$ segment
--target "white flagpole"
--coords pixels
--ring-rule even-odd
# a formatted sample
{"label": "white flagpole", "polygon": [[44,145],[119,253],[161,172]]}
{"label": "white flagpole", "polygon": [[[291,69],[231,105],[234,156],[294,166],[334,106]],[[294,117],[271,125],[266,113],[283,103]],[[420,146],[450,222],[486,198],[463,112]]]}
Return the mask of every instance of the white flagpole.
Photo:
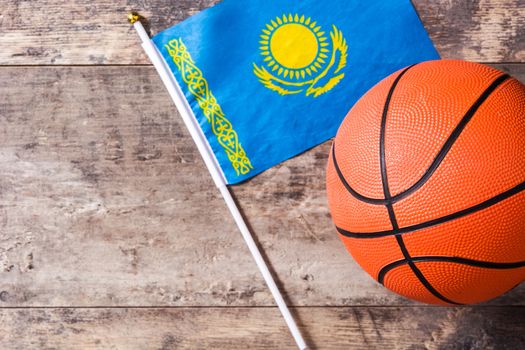
{"label": "white flagpole", "polygon": [[204,135],[197,122],[192,116],[191,109],[182,92],[177,82],[172,75],[167,65],[159,52],[147,34],[142,25],[137,14],[132,13],[127,16],[134,27],[142,41],[142,46],[156,69],[174,102],[202,157],[214,181],[225,201],[229,210],[235,221],[273,297],[299,349],[303,350],[307,348],[304,340],[265,262],[228,188],[227,188],[225,179]]}

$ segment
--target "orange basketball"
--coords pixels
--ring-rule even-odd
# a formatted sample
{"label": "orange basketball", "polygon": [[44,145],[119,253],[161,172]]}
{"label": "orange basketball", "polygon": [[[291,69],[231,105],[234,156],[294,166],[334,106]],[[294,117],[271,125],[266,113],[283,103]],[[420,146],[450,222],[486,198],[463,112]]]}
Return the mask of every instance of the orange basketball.
{"label": "orange basketball", "polygon": [[498,296],[525,280],[525,86],[499,70],[476,63],[440,60],[417,64],[396,72],[373,87],[350,111],[340,128],[333,144],[327,170],[327,188],[329,204],[335,225],[343,242],[356,261],[374,278],[388,288],[406,297],[428,303],[445,305],[478,303]]}

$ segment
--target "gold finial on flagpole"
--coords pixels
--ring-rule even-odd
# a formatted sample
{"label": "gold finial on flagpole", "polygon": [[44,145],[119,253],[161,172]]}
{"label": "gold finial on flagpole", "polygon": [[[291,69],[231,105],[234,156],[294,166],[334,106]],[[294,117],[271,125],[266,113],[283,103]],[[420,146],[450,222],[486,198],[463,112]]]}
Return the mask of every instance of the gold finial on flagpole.
{"label": "gold finial on flagpole", "polygon": [[133,24],[140,20],[141,16],[136,12],[131,12],[127,14],[128,21],[132,24]]}

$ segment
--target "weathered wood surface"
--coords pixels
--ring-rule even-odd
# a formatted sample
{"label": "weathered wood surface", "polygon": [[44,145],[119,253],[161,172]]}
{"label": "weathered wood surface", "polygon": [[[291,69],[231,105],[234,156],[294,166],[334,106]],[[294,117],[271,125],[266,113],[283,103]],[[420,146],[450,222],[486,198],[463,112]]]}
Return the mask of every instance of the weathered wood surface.
{"label": "weathered wood surface", "polygon": [[[0,310],[0,345],[4,349],[164,349],[295,349],[293,342],[276,308],[211,308],[189,309],[184,308],[166,309],[8,309]],[[383,307],[369,308],[294,308],[308,344],[314,349],[458,349],[511,350],[522,349],[525,342],[525,313],[522,307],[448,308],[418,307],[390,308]]]}
{"label": "weathered wood surface", "polygon": [[[153,34],[178,22],[197,12],[214,4],[217,0],[159,0],[149,1],[127,0],[106,1],[56,0],[25,1],[0,0],[0,65],[76,64],[149,64],[140,46],[136,35],[125,19],[128,10],[138,10],[149,19],[151,30]],[[525,0],[413,0],[423,22],[438,49],[445,58],[457,58],[487,62],[525,62]]]}
{"label": "weathered wood surface", "polygon": [[[270,305],[274,304],[243,242],[156,73],[151,67],[131,66],[149,64],[131,27],[124,21],[128,10],[138,10],[148,18],[152,35],[217,2],[213,0],[96,1],[62,0],[20,1],[0,0],[0,115],[0,349],[171,349],[180,348],[247,349],[295,348],[278,310]],[[524,349],[525,285],[490,303],[470,308],[428,308],[396,296],[375,283],[350,259],[332,228],[324,191],[324,168],[330,143],[326,143],[232,190],[273,267],[290,304],[301,307],[293,309],[311,348],[452,349]],[[412,0],[443,58],[458,58],[493,63],[525,82],[525,49],[525,0]],[[54,65],[88,65],[74,68]]]}
{"label": "weathered wood surface", "polygon": [[[161,82],[152,67],[19,67],[0,69],[0,175],[0,306],[215,306],[274,305],[272,300],[223,202],[213,184]],[[380,287],[356,265],[340,243],[330,220],[324,189],[324,171],[329,147],[327,143],[232,189],[293,305],[386,305],[411,303]],[[525,288],[521,286],[494,304],[524,304]],[[525,81],[525,65],[504,65],[507,71]]]}

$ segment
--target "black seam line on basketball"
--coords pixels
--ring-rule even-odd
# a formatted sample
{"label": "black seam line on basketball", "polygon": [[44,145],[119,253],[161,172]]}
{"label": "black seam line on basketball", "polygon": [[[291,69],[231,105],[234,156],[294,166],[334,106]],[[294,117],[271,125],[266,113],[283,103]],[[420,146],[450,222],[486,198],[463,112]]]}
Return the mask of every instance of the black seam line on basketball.
{"label": "black seam line on basketball", "polygon": [[419,268],[415,264],[413,259],[410,255],[407,249],[401,236],[396,236],[396,240],[402,252],[405,259],[404,260],[409,266],[412,271],[424,287],[433,295],[437,298],[447,303],[455,305],[462,305],[462,304],[451,300],[439,293],[426,278]]}
{"label": "black seam line on basketball", "polygon": [[[338,164],[335,153],[335,141],[332,146],[332,156],[334,167],[339,178],[343,185],[350,194],[356,198],[361,201],[379,205],[383,205],[388,202],[384,199],[376,199],[367,197],[362,195],[353,189],[348,183],[343,175],[341,170]],[[383,110],[382,119],[382,124],[385,119],[393,92],[398,83],[401,78],[406,72],[417,64],[414,64],[404,69],[399,75],[398,75],[394,81],[392,86],[389,91],[385,105]],[[384,144],[380,139],[380,145]],[[385,183],[383,178],[382,180],[384,184]],[[381,134],[380,138],[383,136]]]}
{"label": "black seam line on basketball", "polygon": [[469,208],[438,218],[414,225],[398,228],[398,229],[373,232],[353,232],[337,227],[338,232],[342,235],[350,238],[367,239],[377,238],[398,235],[402,235],[434,226],[447,222],[481,211],[501,202],[525,190],[525,182],[522,183],[514,187],[509,190],[487,200]]}
{"label": "black seam line on basketball", "polygon": [[[493,269],[500,269],[502,270],[520,268],[525,267],[525,261],[506,263],[502,263],[483,261],[451,256],[412,256],[411,259],[414,262],[448,262],[482,268]],[[388,272],[397,267],[408,264],[407,259],[401,259],[384,266],[380,271],[378,275],[378,282],[384,285],[384,278]]]}
{"label": "black seam line on basketball", "polygon": [[388,264],[383,267],[379,272],[377,277],[377,281],[382,285],[384,285],[384,281],[386,274],[397,267],[402,266],[408,264],[408,261],[405,259],[401,259]]}
{"label": "black seam line on basketball", "polygon": [[458,124],[447,140],[442,148],[429,167],[420,179],[409,188],[395,195],[388,199],[384,199],[368,197],[361,194],[352,188],[345,179],[338,165],[335,155],[335,143],[332,149],[332,157],[336,171],[342,183],[349,193],[357,199],[364,202],[375,205],[384,205],[388,203],[395,203],[405,198],[423,186],[430,178],[437,169],[454,144],[457,140],[464,129],[475,113],[486,100],[503,82],[510,77],[506,74],[505,74],[498,77],[482,94],[469,110]]}
{"label": "black seam line on basketball", "polygon": [[[391,196],[388,181],[385,152],[385,139],[387,118],[389,110],[391,99],[396,88],[401,78],[412,66],[410,66],[403,71],[396,79],[392,85],[389,92],[384,106],[381,123],[380,132],[380,162],[381,178],[384,195],[385,200],[391,200]],[[410,254],[407,249],[401,236],[396,236],[396,240],[406,261],[413,272],[423,286],[433,295],[437,298],[449,304],[459,305],[459,304],[447,298],[437,291],[425,277],[423,273],[419,269],[412,260]],[[386,206],[393,230],[398,230],[399,228],[394,209],[392,203],[387,203]]]}
{"label": "black seam line on basketball", "polygon": [[387,117],[392,97],[395,90],[399,82],[408,70],[416,65],[411,65],[405,69],[397,76],[392,85],[388,93],[384,106],[382,114],[380,130],[380,140],[379,144],[380,152],[380,163],[382,184],[384,195],[384,200],[390,201],[391,197],[388,182],[388,178],[386,168],[385,145],[385,138]]}

